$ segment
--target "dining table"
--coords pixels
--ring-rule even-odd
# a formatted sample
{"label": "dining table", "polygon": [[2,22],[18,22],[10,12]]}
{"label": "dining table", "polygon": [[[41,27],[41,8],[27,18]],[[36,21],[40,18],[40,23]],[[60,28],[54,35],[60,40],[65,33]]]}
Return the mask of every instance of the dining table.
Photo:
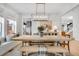
{"label": "dining table", "polygon": [[30,42],[38,42],[42,43],[47,42],[56,42],[57,43],[63,41],[61,42],[66,42],[64,41],[69,42],[67,43],[68,47],[68,50],[70,50],[69,47],[69,43],[70,41],[71,39],[67,37],[57,36],[41,36],[43,37],[36,35],[21,35],[21,36],[13,38],[12,39],[12,40],[17,41],[22,41],[22,46],[25,46],[24,42],[25,44],[25,41],[27,46],[28,46]]}

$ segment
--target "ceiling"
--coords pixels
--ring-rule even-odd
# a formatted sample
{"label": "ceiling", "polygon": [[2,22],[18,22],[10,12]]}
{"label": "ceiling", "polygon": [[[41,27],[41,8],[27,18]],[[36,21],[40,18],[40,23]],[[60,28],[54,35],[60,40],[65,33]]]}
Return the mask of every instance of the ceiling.
{"label": "ceiling", "polygon": [[[62,15],[79,4],[75,3],[45,3],[45,13],[48,14],[55,14]],[[36,7],[36,3],[6,3],[8,6],[9,7],[16,11],[17,12],[23,14],[36,14]],[[37,14],[43,13],[44,9],[44,5],[41,6],[40,5],[38,9],[37,10],[40,12]]]}

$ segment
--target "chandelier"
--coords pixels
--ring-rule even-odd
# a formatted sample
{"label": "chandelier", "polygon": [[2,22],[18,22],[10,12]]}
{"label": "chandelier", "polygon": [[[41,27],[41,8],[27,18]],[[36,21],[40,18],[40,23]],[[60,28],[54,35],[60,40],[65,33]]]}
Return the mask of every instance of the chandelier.
{"label": "chandelier", "polygon": [[42,20],[43,19],[47,19],[48,17],[45,13],[46,9],[45,11],[45,3],[36,3],[36,14],[32,17],[35,19]]}

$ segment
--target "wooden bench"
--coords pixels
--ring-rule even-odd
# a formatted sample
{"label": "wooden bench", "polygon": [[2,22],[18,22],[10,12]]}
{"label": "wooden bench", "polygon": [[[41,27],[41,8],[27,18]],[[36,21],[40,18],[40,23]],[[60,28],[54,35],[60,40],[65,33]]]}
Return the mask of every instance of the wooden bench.
{"label": "wooden bench", "polygon": [[66,55],[66,53],[69,53],[68,49],[62,48],[64,47],[56,46],[50,46],[52,47],[47,47],[47,51],[53,53],[63,53],[61,54]]}
{"label": "wooden bench", "polygon": [[21,55],[24,56],[28,55],[30,53],[34,52],[38,52],[38,46],[28,46],[26,47],[21,47],[20,52],[21,50]]}
{"label": "wooden bench", "polygon": [[[53,53],[62,53],[64,55],[69,52],[68,49],[62,48],[64,47],[52,46],[47,46],[46,48],[46,52]],[[30,46],[26,47],[21,47],[21,52],[22,56],[25,56],[29,54],[29,53],[38,52],[40,50],[38,46]]]}

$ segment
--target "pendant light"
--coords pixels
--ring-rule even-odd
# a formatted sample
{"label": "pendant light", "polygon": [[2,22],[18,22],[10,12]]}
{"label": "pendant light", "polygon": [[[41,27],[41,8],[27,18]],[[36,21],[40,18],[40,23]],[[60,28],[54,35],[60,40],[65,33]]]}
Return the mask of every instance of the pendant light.
{"label": "pendant light", "polygon": [[[46,14],[45,14],[45,3],[36,3],[36,15],[34,16],[34,18],[42,20],[41,19],[47,19],[48,17],[46,16]],[[40,10],[37,10],[42,7],[43,9],[42,9],[43,10],[42,13],[40,12]],[[39,11],[39,12],[38,12]],[[40,14],[41,13],[41,14]]]}

